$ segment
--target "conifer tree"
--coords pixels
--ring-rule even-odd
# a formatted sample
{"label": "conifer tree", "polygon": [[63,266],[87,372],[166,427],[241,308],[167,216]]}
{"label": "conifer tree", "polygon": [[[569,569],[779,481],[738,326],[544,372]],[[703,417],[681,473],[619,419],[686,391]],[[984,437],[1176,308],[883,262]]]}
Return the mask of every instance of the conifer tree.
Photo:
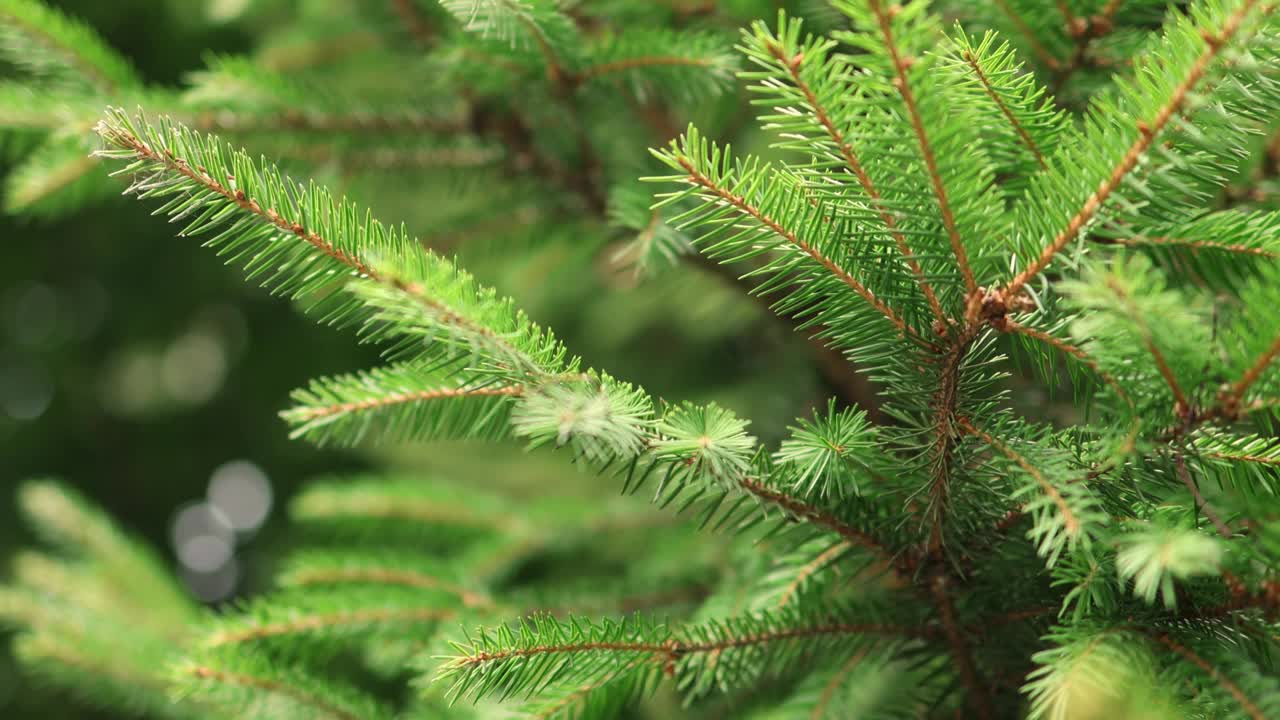
{"label": "conifer tree", "polygon": [[[133,194],[273,292],[385,349],[382,366],[312,381],[281,415],[296,437],[319,444],[460,439],[553,448],[599,486],[647,496],[657,508],[533,488],[522,495],[409,474],[324,479],[295,499],[289,511],[299,540],[271,592],[216,611],[195,606],[152,556],[71,491],[41,480],[20,490],[22,507],[59,553],[22,555],[0,599],[0,615],[20,629],[14,646],[32,674],[98,701],[167,717],[524,717],[989,718],[1280,718],[1276,407],[1280,407],[1280,218],[1271,207],[1280,88],[1280,19],[1268,0],[976,2],[841,0],[753,20],[740,32],[735,57],[715,24],[734,17],[706,4],[492,0],[393,3],[441,84],[428,104],[348,105],[341,93],[311,93],[248,63],[220,59],[183,98],[148,89],[86,28],[32,1],[2,0],[4,50],[32,77],[0,109],[5,126],[48,135],[10,182],[19,206],[61,212],[102,182],[82,158],[84,114],[112,105],[93,126],[103,159]],[[865,375],[878,391],[874,408],[835,400],[798,419],[780,443],[758,441],[747,419],[720,404],[662,397],[584,361],[563,340],[452,260],[351,201],[238,148],[240,135],[260,134],[263,152],[384,172],[400,162],[491,152],[505,170],[540,182],[505,182],[471,209],[492,217],[527,191],[551,223],[629,226],[640,263],[708,262]],[[712,95],[728,93],[735,66],[770,141],[766,156],[738,153],[695,124],[645,157],[620,148]],[[1014,378],[1069,388],[1074,412],[1061,419],[1015,401]],[[616,568],[609,583],[573,571],[591,563]],[[605,536],[631,553],[610,558]]]}

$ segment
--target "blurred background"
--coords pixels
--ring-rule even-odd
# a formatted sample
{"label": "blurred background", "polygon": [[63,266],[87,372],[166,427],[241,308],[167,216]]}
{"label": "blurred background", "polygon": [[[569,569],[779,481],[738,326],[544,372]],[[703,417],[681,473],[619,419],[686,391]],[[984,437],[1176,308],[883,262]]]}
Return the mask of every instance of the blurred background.
{"label": "blurred background", "polygon": [[[280,534],[282,508],[300,485],[317,475],[390,464],[499,481],[521,456],[489,452],[483,464],[465,448],[327,450],[289,440],[277,413],[288,405],[288,393],[314,377],[373,366],[378,349],[358,344],[353,334],[319,326],[286,301],[270,297],[150,213],[145,204],[104,192],[68,212],[0,216],[6,270],[0,274],[0,507],[0,559],[33,542],[16,517],[12,489],[27,477],[56,477],[81,490],[129,530],[156,548],[198,598],[214,605],[255,591],[264,578]],[[692,262],[641,278],[622,262],[624,237],[602,233],[598,222],[589,230],[569,229],[556,238],[483,243],[462,248],[463,264],[556,330],[588,362],[669,398],[720,401],[753,420],[753,433],[770,442],[796,417],[834,393],[848,400],[866,392],[861,382],[734,287],[732,279]],[[315,18],[344,3],[271,2],[271,23],[246,0],[61,0],[48,3],[88,22],[156,88],[177,89],[218,55],[254,55],[293,14]],[[360,181],[308,167],[387,221],[406,222],[417,235],[431,234],[432,198],[464,195],[476,188],[421,187],[385,178]],[[23,686],[0,634],[0,717],[106,717],[40,688]],[[701,110],[702,122],[751,142],[740,95],[733,93]],[[21,137],[0,154],[0,177],[22,160]],[[546,472],[580,476],[561,461]],[[271,154],[269,141],[250,150]],[[716,122],[737,115],[736,127]]]}

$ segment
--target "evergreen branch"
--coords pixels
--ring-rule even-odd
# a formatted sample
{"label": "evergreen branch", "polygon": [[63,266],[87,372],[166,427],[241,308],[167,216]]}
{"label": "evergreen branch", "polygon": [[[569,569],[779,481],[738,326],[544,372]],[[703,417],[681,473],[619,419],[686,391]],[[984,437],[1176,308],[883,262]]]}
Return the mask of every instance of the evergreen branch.
{"label": "evergreen branch", "polygon": [[1237,462],[1252,463],[1265,465],[1280,466],[1280,455],[1275,456],[1242,454],[1235,454],[1213,451],[1197,453],[1202,457]]}
{"label": "evergreen branch", "polygon": [[610,74],[624,72],[640,68],[663,67],[683,67],[706,68],[714,66],[714,60],[705,58],[661,55],[652,55],[648,56],[631,57],[588,66],[575,75],[577,82],[586,82]]}
{"label": "evergreen branch", "polygon": [[1217,531],[1225,540],[1229,540],[1233,537],[1233,533],[1217,512],[1200,491],[1186,464],[1185,458],[1179,450],[1174,450],[1175,471],[1179,478],[1192,496],[1198,509],[1211,521]]}
{"label": "evergreen branch", "polygon": [[1152,118],[1138,121],[1139,135],[1103,182],[1089,196],[1081,208],[1072,215],[1066,226],[1041,252],[1035,261],[1010,281],[1004,290],[1011,296],[1017,296],[1025,285],[1047,267],[1061,250],[1074,239],[1096,215],[1106,201],[1136,166],[1171,120],[1181,111],[1190,94],[1229,42],[1233,39],[1245,20],[1259,4],[1260,0],[1244,0],[1238,8],[1230,14],[1221,28],[1215,33],[1207,30],[1203,36],[1205,48],[1181,82],[1176,86],[1168,99]]}
{"label": "evergreen branch", "polygon": [[508,396],[517,398],[525,391],[522,386],[501,386],[485,388],[441,388],[410,393],[393,394],[381,397],[352,402],[334,404],[325,406],[300,408],[295,417],[303,423],[335,415],[356,413],[385,408],[392,405],[427,402],[444,398]]}
{"label": "evergreen branch", "polygon": [[384,112],[371,111],[353,112],[324,111],[291,108],[273,112],[257,113],[221,108],[216,110],[206,110],[175,114],[193,128],[208,132],[245,134],[286,132],[312,134],[331,134],[394,135],[415,136],[423,133],[458,134],[467,129],[463,120],[410,111]]}
{"label": "evergreen branch", "polygon": [[896,218],[886,207],[879,191],[845,135],[835,123],[811,86],[800,74],[800,66],[804,56],[787,57],[783,47],[777,42],[770,40],[765,44],[768,50],[779,64],[786,69],[796,87],[802,92],[815,117],[839,150],[841,156],[862,187],[887,228],[893,236],[898,248],[938,321],[945,322],[945,314],[934,291],[925,278],[921,267],[902,232],[898,227]]}
{"label": "evergreen branch", "polygon": [[817,555],[799,569],[780,595],[776,603],[775,607],[780,609],[785,607],[798,597],[801,588],[811,577],[828,567],[831,563],[852,546],[848,540],[842,540]]}
{"label": "evergreen branch", "polygon": [[9,41],[19,38],[5,38],[12,33],[31,45],[28,49],[21,43],[14,43],[11,61],[40,69],[47,64],[43,58],[46,54],[56,59],[56,63],[72,71],[94,89],[103,94],[111,94],[121,89],[137,86],[140,82],[134,69],[86,25],[40,3],[32,0],[4,0],[0,5],[0,49]]}
{"label": "evergreen branch", "polygon": [[956,222],[932,146],[929,140],[915,97],[908,80],[909,61],[902,55],[894,38],[890,13],[879,0],[867,0],[878,21],[880,32],[894,66],[896,77],[893,84],[901,95],[927,169],[932,188],[937,200],[943,224],[947,232],[956,261],[964,280],[967,292],[971,295],[979,290],[957,227]]}
{"label": "evergreen branch", "polygon": [[1175,414],[1183,418],[1191,410],[1191,406],[1173,371],[1163,353],[1155,343],[1151,330],[1139,309],[1133,302],[1124,286],[1109,276],[1105,281],[1106,286],[1115,296],[1128,313],[1131,320],[1138,330],[1145,347],[1155,362],[1159,372],[1172,393],[1175,401]]}
{"label": "evergreen branch", "polygon": [[907,558],[899,558],[874,536],[856,529],[841,520],[832,513],[776,490],[769,488],[757,480],[743,476],[737,482],[738,486],[756,498],[777,506],[799,519],[805,520],[840,536],[849,544],[873,551],[891,567],[909,570],[914,567],[914,562]]}
{"label": "evergreen branch", "polygon": [[907,325],[897,313],[869,289],[831,259],[750,203],[744,197],[716,184],[710,177],[699,171],[687,156],[678,153],[674,159],[687,174],[688,182],[703,189],[738,211],[752,218],[794,247],[817,262],[842,283],[852,290],[878,312],[889,320],[902,335],[920,339],[914,329]]}
{"label": "evergreen branch", "polygon": [[261,222],[298,238],[328,257],[346,266],[360,275],[379,282],[383,278],[359,257],[337,248],[327,240],[299,223],[289,221],[273,208],[263,208],[256,199],[248,197],[243,190],[234,190],[223,182],[208,175],[206,171],[191,166],[186,159],[169,152],[154,149],[144,140],[124,127],[103,122],[98,129],[107,141],[130,152],[138,158],[153,163],[178,174],[210,193],[217,195],[249,214],[254,216]]}
{"label": "evergreen branch", "polygon": [[1068,535],[1075,536],[1081,531],[1080,523],[1066,500],[1054,485],[1048,481],[1042,473],[1023,456],[1015,452],[1004,443],[972,425],[967,418],[958,418],[957,425],[965,432],[979,439],[1014,462],[1035,479],[1045,493],[1057,507],[1062,516]]}
{"label": "evergreen branch", "polygon": [[280,578],[281,585],[304,587],[355,584],[388,585],[392,586],[444,591],[457,597],[467,608],[492,608],[495,604],[493,598],[486,593],[470,589],[459,583],[420,569],[384,562],[376,558],[355,560],[346,558],[336,561],[321,558],[294,560]]}
{"label": "evergreen branch", "polygon": [[1280,336],[1277,336],[1268,348],[1259,356],[1239,379],[1231,385],[1223,405],[1237,405],[1243,397],[1245,392],[1260,379],[1267,369],[1276,358],[1280,356]]}
{"label": "evergreen branch", "polygon": [[929,593],[937,610],[952,657],[956,663],[963,683],[967,691],[967,703],[976,716],[989,720],[993,717],[991,699],[985,683],[980,674],[968,642],[956,616],[955,606],[949,592],[949,579],[942,573],[936,573],[929,583]]}
{"label": "evergreen branch", "polygon": [[324,717],[328,717],[337,720],[367,720],[367,718],[353,713],[345,708],[327,701],[318,695],[307,692],[303,689],[275,679],[230,672],[202,665],[192,665],[183,668],[180,672],[202,682],[214,683],[265,692],[274,695],[278,695],[308,708]]}
{"label": "evergreen branch", "polygon": [[828,708],[831,704],[840,686],[859,663],[863,662],[866,657],[866,651],[861,651],[849,658],[832,676],[824,686],[809,716],[809,720],[819,720],[825,716]]}
{"label": "evergreen branch", "polygon": [[429,46],[433,39],[433,32],[420,12],[414,0],[390,0],[394,12],[417,45],[424,48]]}
{"label": "evergreen branch", "polygon": [[1236,254],[1251,255],[1269,258],[1280,258],[1280,254],[1266,247],[1259,247],[1240,244],[1230,244],[1218,242],[1212,240],[1192,239],[1160,236],[1152,237],[1107,238],[1096,236],[1090,236],[1090,241],[1104,245],[1120,245],[1130,247],[1159,246],[1168,246],[1186,248],[1193,250],[1210,249]]}
{"label": "evergreen branch", "polygon": [[1166,634],[1158,633],[1147,633],[1148,637],[1184,658],[1222,686],[1241,706],[1253,720],[1266,720],[1266,716],[1261,710],[1244,692],[1239,686],[1204,658],[1189,648],[1174,640]]}
{"label": "evergreen branch", "polygon": [[1033,51],[1050,70],[1057,70],[1060,66],[1060,61],[1047,50],[1037,34],[1017,12],[1009,5],[1008,0],[995,0],[997,6],[1004,13],[1023,36]]}
{"label": "evergreen branch", "polygon": [[1024,325],[1014,320],[1006,318],[1004,324],[1007,331],[1021,334],[1048,344],[1062,352],[1075,358],[1095,372],[1107,385],[1111,387],[1122,400],[1132,407],[1133,401],[1114,376],[1104,370],[1094,358],[1080,348],[1041,330]]}
{"label": "evergreen branch", "polygon": [[1041,149],[993,86],[990,79],[980,65],[977,58],[971,50],[966,49],[961,56],[981,85],[984,91],[993,102],[1042,169],[1047,167],[1045,159]]}
{"label": "evergreen branch", "polygon": [[275,637],[324,631],[345,626],[411,622],[432,622],[450,619],[456,616],[456,611],[437,607],[413,608],[377,608],[308,615],[284,621],[250,625],[242,629],[218,631],[207,636],[204,641],[205,646],[213,648],[257,641]]}

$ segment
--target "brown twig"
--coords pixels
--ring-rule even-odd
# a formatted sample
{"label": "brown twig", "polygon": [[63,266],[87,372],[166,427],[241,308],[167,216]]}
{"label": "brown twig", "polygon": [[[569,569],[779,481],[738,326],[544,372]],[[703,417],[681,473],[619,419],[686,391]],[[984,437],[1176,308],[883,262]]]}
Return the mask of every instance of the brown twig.
{"label": "brown twig", "polygon": [[996,0],[997,5],[1024,37],[1032,50],[1050,70],[1058,70],[1061,64],[1059,60],[1055,57],[1044,47],[1036,33],[1016,11],[1008,4],[1007,0]]}
{"label": "brown twig", "polygon": [[1175,414],[1184,419],[1191,417],[1192,408],[1185,393],[1178,382],[1163,353],[1155,343],[1149,327],[1132,301],[1124,287],[1112,278],[1107,278],[1106,284],[1126,308],[1143,338],[1144,345],[1153,358],[1162,377],[1171,391],[1175,400]]}
{"label": "brown twig", "polygon": [[1066,226],[1043,250],[1034,262],[1011,280],[1005,291],[1011,296],[1017,296],[1025,284],[1046,268],[1054,258],[1095,216],[1105,202],[1134,168],[1169,122],[1182,108],[1190,93],[1203,77],[1212,63],[1238,31],[1244,20],[1258,5],[1259,0],[1246,0],[1228,18],[1218,33],[1205,35],[1206,47],[1189,71],[1187,76],[1174,90],[1171,96],[1151,120],[1138,122],[1138,136],[1108,176],[1086,200],[1082,207],[1071,217]]}
{"label": "brown twig", "polygon": [[1168,246],[1188,248],[1193,251],[1206,249],[1238,254],[1253,255],[1270,258],[1279,258],[1280,254],[1267,249],[1237,244],[1225,244],[1210,240],[1195,240],[1183,238],[1161,236],[1152,237],[1110,238],[1091,236],[1088,240],[1095,243],[1105,245],[1120,245],[1128,247],[1157,246]]}
{"label": "brown twig", "polygon": [[1233,533],[1216,511],[1202,494],[1187,467],[1183,453],[1179,450],[1174,450],[1175,472],[1191,494],[1198,508],[1211,522],[1222,537],[1228,540],[1232,539]]}

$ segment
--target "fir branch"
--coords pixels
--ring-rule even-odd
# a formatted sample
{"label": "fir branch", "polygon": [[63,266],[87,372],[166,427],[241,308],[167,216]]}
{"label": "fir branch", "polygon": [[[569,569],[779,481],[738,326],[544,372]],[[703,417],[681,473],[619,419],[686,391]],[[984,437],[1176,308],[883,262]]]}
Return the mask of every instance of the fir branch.
{"label": "fir branch", "polygon": [[1280,336],[1277,336],[1270,346],[1260,355],[1237,381],[1232,384],[1225,399],[1221,404],[1228,405],[1237,405],[1243,397],[1245,392],[1260,379],[1274,360],[1280,356]]}
{"label": "fir branch", "polygon": [[1266,720],[1266,716],[1261,710],[1244,692],[1239,686],[1215,667],[1207,660],[1184,645],[1176,641],[1166,634],[1158,633],[1145,633],[1152,639],[1180,656],[1198,668],[1211,678],[1217,682],[1237,701],[1253,720]]}
{"label": "fir branch", "polygon": [[929,582],[929,593],[937,610],[944,634],[966,690],[966,700],[973,713],[978,717],[989,720],[993,715],[990,694],[979,671],[965,634],[957,619],[955,606],[950,594],[950,582],[944,573],[936,573]]}
{"label": "fir branch", "polygon": [[810,720],[819,720],[825,716],[828,708],[832,703],[839,688],[852,672],[866,657],[866,651],[861,651],[849,658],[832,676],[824,686],[809,716]]}
{"label": "fir branch", "polygon": [[877,19],[880,32],[893,64],[896,76],[893,84],[901,95],[927,169],[932,188],[936,197],[943,224],[947,232],[958,267],[963,277],[967,291],[971,296],[979,290],[959,233],[950,203],[926,129],[908,78],[908,70],[913,59],[909,60],[902,55],[894,38],[891,12],[878,0],[867,0]]}
{"label": "fir branch", "polygon": [[340,403],[319,407],[310,407],[300,408],[296,415],[299,421],[306,422],[341,414],[348,414],[380,409],[393,405],[425,402],[445,398],[506,396],[518,398],[524,391],[523,386],[498,386],[500,387],[462,388],[441,388],[410,393],[393,394],[381,397],[352,402]]}
{"label": "fir branch", "polygon": [[[1230,14],[1218,32],[1207,31],[1204,35],[1205,48],[1183,79],[1152,118],[1138,121],[1138,138],[1133,142],[1105,180],[1088,197],[1082,207],[1073,214],[1065,227],[1041,252],[1038,258],[1009,282],[1005,290],[1010,297],[1017,296],[1026,284],[1046,268],[1060,251],[1080,233],[1096,215],[1106,201],[1118,188],[1152,146],[1171,120],[1182,110],[1191,92],[1199,83],[1226,46],[1235,36],[1248,16],[1259,6],[1260,0],[1243,0],[1240,6]],[[1263,6],[1266,12],[1270,12],[1271,6]]]}
{"label": "fir branch", "polygon": [[1130,297],[1125,287],[1113,278],[1109,277],[1105,279],[1105,285],[1119,301],[1128,314],[1130,319],[1135,325],[1143,341],[1144,346],[1155,362],[1158,370],[1173,395],[1175,402],[1175,414],[1184,418],[1191,410],[1191,406],[1173,371],[1163,353],[1155,343],[1151,330],[1142,314]]}
{"label": "fir branch", "polygon": [[393,11],[418,46],[424,48],[431,44],[433,39],[433,31],[422,15],[414,0],[390,0]]}
{"label": "fir branch", "polygon": [[749,203],[746,198],[718,185],[710,178],[697,169],[690,158],[683,154],[676,154],[674,159],[687,174],[688,182],[703,189],[738,211],[753,218],[788,243],[818,263],[841,282],[862,298],[873,308],[890,321],[899,333],[919,340],[918,334],[887,304],[849,273],[776,220]]}
{"label": "fir branch", "polygon": [[376,560],[368,563],[344,565],[318,566],[302,565],[286,572],[281,578],[281,584],[296,586],[359,584],[386,585],[435,590],[442,590],[458,597],[464,606],[471,608],[492,608],[495,604],[493,598],[486,593],[470,589],[460,584],[438,576],[415,570],[396,566],[380,566]]}
{"label": "fir branch", "polygon": [[1038,145],[992,85],[991,81],[979,63],[977,58],[971,50],[965,49],[961,56],[980,84],[985,92],[1008,122],[1015,132],[1017,136],[1033,156],[1038,164],[1042,169],[1047,167],[1043,153]]}
{"label": "fir branch", "polygon": [[1024,37],[1028,45],[1049,70],[1057,70],[1061,65],[1060,61],[1047,50],[1035,31],[1027,23],[1009,4],[1007,0],[994,0],[997,6]]}
{"label": "fir branch", "polygon": [[898,227],[896,218],[886,207],[879,191],[845,135],[835,123],[811,86],[800,74],[800,67],[804,59],[802,55],[787,57],[783,46],[770,39],[765,46],[778,63],[787,70],[793,83],[803,94],[817,120],[837,147],[845,163],[853,173],[887,228],[893,236],[898,248],[938,321],[945,322],[945,315],[934,291],[925,278],[921,267],[902,232]]}
{"label": "fir branch", "polygon": [[32,52],[19,45],[14,48],[13,62],[38,66],[45,64],[39,56],[43,54],[50,55],[101,94],[110,95],[122,89],[137,86],[140,82],[134,69],[112,49],[88,26],[34,0],[5,0],[0,5],[0,24],[9,26],[0,28],[0,48],[4,45],[5,35],[12,32],[21,36],[36,52]]}
{"label": "fir branch", "polygon": [[676,67],[707,68],[712,67],[714,63],[713,59],[694,57],[686,57],[670,55],[650,55],[648,56],[630,57],[613,61],[587,66],[575,75],[575,81],[580,82],[587,82],[600,77],[642,68],[663,67]]}
{"label": "fir branch", "polygon": [[757,480],[745,476],[738,479],[737,485],[754,497],[779,507],[796,517],[835,533],[852,545],[873,551],[891,567],[909,571],[914,567],[914,561],[906,557],[899,557],[876,538],[849,525],[830,512],[768,487]]}
{"label": "fir branch", "polygon": [[972,425],[967,418],[958,418],[957,425],[965,432],[981,440],[1014,462],[1035,479],[1047,496],[1054,502],[1062,516],[1068,536],[1076,536],[1081,531],[1080,522],[1065,499],[1055,486],[1047,480],[1043,474],[1023,456],[1014,451],[1004,443]]}
{"label": "fir branch", "polygon": [[207,636],[203,642],[206,647],[214,648],[257,641],[275,637],[309,633],[347,626],[358,626],[386,623],[403,623],[434,622],[457,617],[454,610],[436,607],[412,607],[408,608],[374,608],[307,615],[283,621],[254,624],[242,628],[217,631]]}
{"label": "fir branch", "polygon": [[343,707],[332,703],[319,696],[279,680],[226,671],[202,665],[190,665],[181,669],[180,672],[202,682],[214,683],[265,692],[274,695],[279,695],[308,708],[324,717],[328,717],[337,720],[368,720]]}
{"label": "fir branch", "polygon": [[1159,246],[1167,246],[1199,250],[1206,249],[1244,255],[1252,255],[1267,258],[1280,258],[1280,254],[1266,247],[1222,243],[1211,240],[1182,238],[1161,236],[1145,236],[1122,238],[1112,238],[1092,236],[1088,240],[1103,245],[1120,245],[1130,247]]}
{"label": "fir branch", "polygon": [[827,568],[847,550],[852,546],[848,540],[842,540],[823,551],[799,568],[794,577],[783,590],[776,602],[775,607],[780,609],[785,607],[798,597],[801,589],[813,576]]}
{"label": "fir branch", "polygon": [[1006,318],[1003,325],[1007,331],[1023,335],[1041,341],[1062,352],[1075,358],[1095,372],[1104,382],[1114,390],[1118,397],[1132,407],[1133,401],[1114,376],[1104,370],[1095,359],[1082,349],[1048,333],[1022,324],[1014,320]]}

